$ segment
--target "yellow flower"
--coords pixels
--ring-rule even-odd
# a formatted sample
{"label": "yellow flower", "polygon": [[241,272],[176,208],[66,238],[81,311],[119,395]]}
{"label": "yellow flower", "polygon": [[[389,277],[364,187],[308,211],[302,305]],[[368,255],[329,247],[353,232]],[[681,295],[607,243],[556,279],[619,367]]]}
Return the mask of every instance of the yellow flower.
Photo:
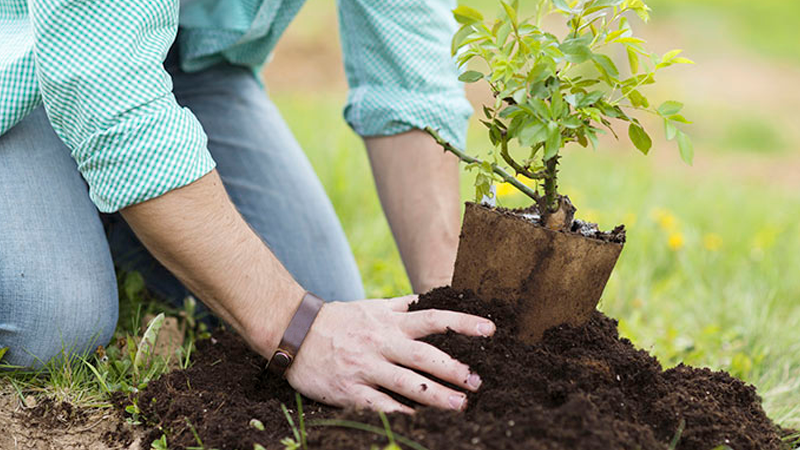
{"label": "yellow flower", "polygon": [[677,228],[678,222],[675,216],[665,209],[661,208],[657,208],[652,211],[651,215],[655,221],[658,223],[660,227],[666,231],[673,231]]}
{"label": "yellow flower", "polygon": [[721,236],[715,233],[709,233],[704,236],[703,242],[706,249],[710,251],[718,251],[722,247],[723,241]]}
{"label": "yellow flower", "polygon": [[658,219],[659,225],[665,230],[673,230],[677,227],[677,222],[676,217],[669,213],[666,213]]}
{"label": "yellow flower", "polygon": [[[496,193],[498,197],[507,197],[515,195],[520,192],[518,189],[509,183],[499,183],[496,189]],[[516,175],[516,179],[520,182],[530,187],[532,184],[531,180],[521,175]]]}
{"label": "yellow flower", "polygon": [[675,251],[679,250],[683,247],[684,243],[684,239],[683,235],[679,232],[672,232],[669,236],[668,241],[668,245],[671,250]]}
{"label": "yellow flower", "polygon": [[514,186],[509,183],[502,183],[497,185],[496,192],[497,196],[501,198],[508,197],[514,195],[519,191]]}
{"label": "yellow flower", "polygon": [[776,244],[780,231],[776,226],[768,225],[759,230],[754,237],[752,245],[755,249],[764,250],[770,249],[772,247]]}

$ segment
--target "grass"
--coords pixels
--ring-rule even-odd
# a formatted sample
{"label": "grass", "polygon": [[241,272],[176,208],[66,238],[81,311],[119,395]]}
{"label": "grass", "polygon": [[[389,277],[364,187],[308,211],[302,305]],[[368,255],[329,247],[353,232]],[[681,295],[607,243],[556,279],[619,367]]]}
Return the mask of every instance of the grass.
{"label": "grass", "polygon": [[[38,369],[18,369],[0,364],[6,371],[0,373],[0,389],[11,388],[24,401],[31,396],[43,396],[82,407],[111,408],[110,395],[115,392],[134,393],[143,388],[151,381],[175,367],[185,368],[190,363],[190,356],[197,336],[205,334],[204,325],[197,323],[192,315],[193,309],[189,301],[181,312],[148,299],[141,277],[137,274],[120,274],[120,319],[112,341],[97,352],[84,356],[69,354],[66,347],[61,356],[48,362]],[[154,355],[152,350],[160,325],[151,326],[163,318],[163,312],[184,320],[187,333],[177,355],[161,356]],[[134,404],[126,408],[135,422],[138,418],[138,407]],[[144,318],[155,315],[146,331],[141,330],[146,324]]]}

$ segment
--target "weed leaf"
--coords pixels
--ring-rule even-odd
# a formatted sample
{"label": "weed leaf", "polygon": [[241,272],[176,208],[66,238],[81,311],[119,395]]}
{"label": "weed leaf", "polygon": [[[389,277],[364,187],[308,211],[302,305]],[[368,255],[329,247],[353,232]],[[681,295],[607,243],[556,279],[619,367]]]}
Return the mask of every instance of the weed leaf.
{"label": "weed leaf", "polygon": [[137,349],[133,363],[133,369],[138,374],[140,369],[144,366],[151,356],[152,356],[159,333],[165,319],[164,313],[160,313],[150,322]]}

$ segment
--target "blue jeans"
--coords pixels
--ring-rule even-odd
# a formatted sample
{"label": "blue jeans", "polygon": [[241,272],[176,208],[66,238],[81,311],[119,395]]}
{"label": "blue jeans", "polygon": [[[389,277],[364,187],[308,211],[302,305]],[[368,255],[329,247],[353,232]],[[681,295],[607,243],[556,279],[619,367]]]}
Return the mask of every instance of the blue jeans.
{"label": "blue jeans", "polygon": [[[67,147],[55,135],[41,106],[0,138],[0,348],[9,347],[3,363],[35,368],[66,350],[71,353],[88,351],[111,340],[119,312],[115,267],[141,272],[150,290],[165,299],[181,300],[190,292],[146,251],[119,214],[101,215],[90,201],[86,184],[81,177]],[[364,298],[364,290],[354,258],[333,208],[311,166],[286,124],[249,69],[224,64],[198,73],[184,73],[177,67],[175,55],[171,53],[165,65],[172,76],[176,100],[196,115],[209,137],[208,146],[229,195],[241,214],[303,287],[329,300],[347,301]]]}

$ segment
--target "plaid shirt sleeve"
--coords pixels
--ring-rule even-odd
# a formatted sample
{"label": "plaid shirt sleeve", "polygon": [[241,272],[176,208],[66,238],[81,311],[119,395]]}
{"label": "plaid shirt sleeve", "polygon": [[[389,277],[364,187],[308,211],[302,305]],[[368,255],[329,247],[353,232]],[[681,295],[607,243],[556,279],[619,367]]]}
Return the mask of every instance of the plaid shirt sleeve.
{"label": "plaid shirt sleeve", "polygon": [[443,137],[460,148],[464,148],[468,118],[472,110],[465,97],[463,87],[457,79],[457,68],[450,53],[450,40],[457,27],[450,11],[456,4],[451,0],[338,0],[341,35],[346,71],[350,90],[344,112],[345,119],[356,132],[363,136],[390,135],[428,126],[439,129]]}
{"label": "plaid shirt sleeve", "polygon": [[101,212],[111,212],[158,196],[196,180],[213,169],[214,163],[206,147],[206,137],[197,119],[186,109],[179,106],[171,93],[173,83],[161,64],[175,37],[178,24],[178,0],[97,0],[89,2],[62,0],[31,0],[29,13],[33,32],[33,69],[45,108],[55,131],[68,146],[90,188],[90,196]]}

